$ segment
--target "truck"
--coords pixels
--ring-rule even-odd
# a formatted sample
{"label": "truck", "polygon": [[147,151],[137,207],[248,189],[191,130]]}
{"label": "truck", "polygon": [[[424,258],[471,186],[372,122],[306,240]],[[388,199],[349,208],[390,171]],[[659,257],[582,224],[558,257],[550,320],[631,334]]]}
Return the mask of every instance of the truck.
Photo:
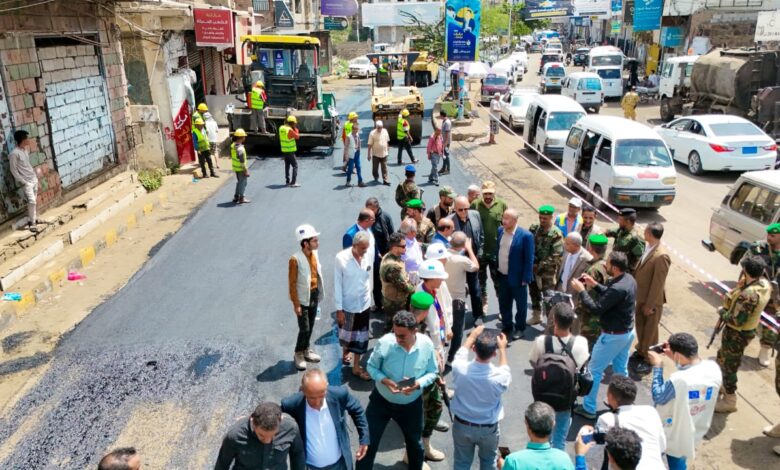
{"label": "truck", "polygon": [[245,95],[236,98],[245,103],[249,103],[252,86],[258,81],[263,81],[267,95],[265,106],[267,133],[253,131],[249,106],[235,106],[228,115],[229,129],[231,133],[240,127],[247,132],[247,145],[279,148],[278,130],[290,114],[296,117],[300,134],[297,146],[303,150],[321,146],[331,147],[336,143],[339,124],[335,96],[331,93],[324,93],[319,70],[320,43],[318,39],[310,36],[276,35],[241,35],[242,47],[247,49],[253,59],[252,63],[242,71],[242,75]]}
{"label": "truck", "polygon": [[[420,91],[414,84],[414,74],[412,66],[419,56],[419,52],[407,52],[405,53],[376,53],[368,54],[369,59],[375,64],[380,71],[372,81],[371,100],[372,120],[383,120],[384,129],[387,129],[391,142],[396,142],[396,128],[399,114],[406,108],[409,112],[410,134],[414,144],[419,144],[422,136],[422,121],[425,107],[423,97]],[[404,74],[403,85],[395,85],[392,71],[380,65],[389,63],[392,58],[404,66]]]}
{"label": "truck", "polygon": [[412,64],[410,68],[414,85],[418,87],[426,87],[439,82],[440,66],[433,56],[431,56],[425,51],[420,51],[419,54]]}
{"label": "truck", "polygon": [[668,123],[677,115],[708,114],[718,113],[737,115],[752,121],[775,140],[780,142],[780,51],[751,48],[733,49],[717,48],[704,55],[668,59],[664,66],[659,88],[661,118]]}

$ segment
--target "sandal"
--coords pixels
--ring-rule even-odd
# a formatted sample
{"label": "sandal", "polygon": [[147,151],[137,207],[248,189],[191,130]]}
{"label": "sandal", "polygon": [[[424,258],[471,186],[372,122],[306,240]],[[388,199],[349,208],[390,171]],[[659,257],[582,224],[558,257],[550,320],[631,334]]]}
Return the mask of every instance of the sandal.
{"label": "sandal", "polygon": [[362,369],[357,370],[353,369],[352,372],[353,375],[365,381],[371,381],[372,379],[368,372],[366,370]]}
{"label": "sandal", "polygon": [[348,366],[352,364],[352,353],[346,353],[348,354],[343,354],[342,359],[342,364]]}

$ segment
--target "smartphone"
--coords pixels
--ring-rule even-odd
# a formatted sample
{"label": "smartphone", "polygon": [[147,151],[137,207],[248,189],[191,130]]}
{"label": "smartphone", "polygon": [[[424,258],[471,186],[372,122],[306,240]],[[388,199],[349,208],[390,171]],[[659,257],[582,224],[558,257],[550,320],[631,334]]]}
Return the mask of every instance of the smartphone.
{"label": "smartphone", "polygon": [[654,352],[658,354],[663,354],[666,343],[662,343],[655,345],[648,348],[649,350]]}
{"label": "smartphone", "polygon": [[595,432],[591,433],[585,434],[582,435],[582,442],[585,444],[587,444],[594,441],[594,438]]}
{"label": "smartphone", "polygon": [[396,384],[399,389],[404,389],[402,388],[410,387],[415,385],[416,381],[414,378],[408,378],[400,381]]}
{"label": "smartphone", "polygon": [[498,449],[501,456],[504,459],[511,453],[509,448],[505,446],[499,446]]}

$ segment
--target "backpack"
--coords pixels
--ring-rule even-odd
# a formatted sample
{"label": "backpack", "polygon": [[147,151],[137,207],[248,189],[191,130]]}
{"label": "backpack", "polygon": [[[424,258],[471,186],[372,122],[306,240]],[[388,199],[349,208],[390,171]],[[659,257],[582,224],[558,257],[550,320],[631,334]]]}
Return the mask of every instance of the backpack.
{"label": "backpack", "polygon": [[560,353],[555,353],[553,349],[553,336],[547,335],[544,340],[545,346],[545,353],[539,357],[535,364],[532,379],[532,394],[535,401],[539,401],[549,404],[556,412],[570,410],[577,396],[577,366],[570,353],[575,338],[573,334],[566,345],[558,338],[564,348]]}

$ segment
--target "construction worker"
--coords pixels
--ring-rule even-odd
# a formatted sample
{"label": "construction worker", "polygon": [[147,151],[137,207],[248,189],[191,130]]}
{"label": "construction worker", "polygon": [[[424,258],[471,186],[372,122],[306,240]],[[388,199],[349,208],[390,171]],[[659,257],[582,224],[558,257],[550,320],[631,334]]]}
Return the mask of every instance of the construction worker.
{"label": "construction worker", "polygon": [[[291,115],[286,118],[286,123],[279,128],[279,135],[281,150],[284,156],[286,185],[290,187],[300,187],[297,183],[297,171],[298,167],[296,157],[297,145],[296,141],[300,138],[297,126],[297,118]],[[290,177],[290,169],[292,166],[292,177]]]}
{"label": "construction worker", "polygon": [[266,127],[264,110],[267,97],[263,82],[258,80],[255,83],[251,91],[250,100],[250,106],[252,110],[251,121],[252,128],[254,132],[267,133]]}
{"label": "construction worker", "polygon": [[213,163],[211,159],[211,149],[209,141],[204,130],[205,123],[201,116],[193,122],[194,126],[192,131],[193,139],[193,144],[197,154],[201,170],[202,178],[207,178],[208,176],[206,169],[207,163],[208,165],[211,177],[219,177],[214,171]]}
{"label": "construction worker", "polygon": [[396,133],[398,142],[398,147],[397,164],[402,165],[402,158],[403,150],[406,149],[413,164],[417,162],[412,152],[412,137],[410,133],[410,122],[406,119],[410,114],[408,109],[403,109],[398,117]]}
{"label": "construction worker", "polygon": [[639,96],[636,92],[636,86],[631,86],[630,91],[624,95],[621,101],[621,106],[623,110],[625,118],[633,120],[636,120],[636,108],[640,100]]}
{"label": "construction worker", "polygon": [[[352,134],[353,126],[358,121],[358,117],[357,113],[353,111],[349,113],[347,117],[347,121],[344,126],[342,132],[342,141],[346,148],[348,137]],[[346,153],[343,157],[343,162],[342,171],[346,173],[347,169],[348,159]]]}
{"label": "construction worker", "polygon": [[244,196],[249,174],[249,167],[248,160],[244,144],[245,139],[247,135],[243,128],[239,128],[234,132],[230,148],[232,168],[236,174],[237,180],[233,202],[239,204],[244,204],[252,202]]}
{"label": "construction worker", "polygon": [[204,103],[200,103],[197,107],[195,112],[194,112],[191,117],[192,125],[193,130],[195,126],[195,121],[199,119],[203,119],[203,115],[202,113],[208,112],[208,108],[206,104]]}

